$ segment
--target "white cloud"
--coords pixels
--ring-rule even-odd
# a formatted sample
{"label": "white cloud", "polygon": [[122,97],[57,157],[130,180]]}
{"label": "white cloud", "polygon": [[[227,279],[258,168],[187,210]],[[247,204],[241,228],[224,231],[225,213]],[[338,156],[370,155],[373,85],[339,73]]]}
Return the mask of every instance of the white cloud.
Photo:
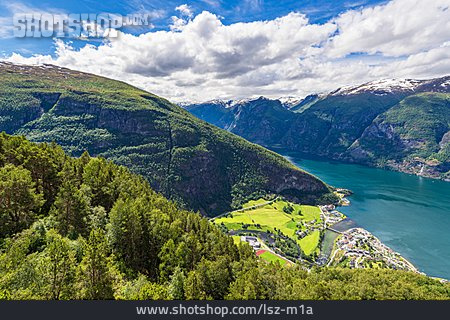
{"label": "white cloud", "polygon": [[172,23],[170,26],[170,30],[173,31],[181,31],[186,24],[187,24],[187,20],[174,16],[171,17]]}
{"label": "white cloud", "polygon": [[[188,20],[182,17],[173,19],[172,30],[151,32],[137,36],[121,33],[119,37],[97,47],[88,45],[79,50],[75,50],[61,41],[57,41],[57,57],[37,56],[27,59],[18,54],[11,55],[9,61],[25,63],[51,63],[75,69],[94,73],[125,81],[175,101],[200,101],[215,98],[239,98],[264,95],[271,97],[286,95],[305,95],[310,93],[332,90],[340,86],[387,77],[428,77],[450,74],[450,52],[448,31],[446,18],[450,9],[444,10],[443,1],[437,0],[431,3],[427,1],[394,0],[385,5],[361,10],[352,10],[325,24],[311,24],[304,14],[292,13],[274,20],[224,25],[219,17],[209,12],[203,12]],[[402,3],[407,11],[405,20],[397,15]],[[353,52],[362,52],[366,54],[346,56]]]}
{"label": "white cloud", "polygon": [[374,76],[378,75],[378,74],[382,76],[386,74],[395,74],[400,77],[408,77],[412,74],[417,77],[426,78],[441,75],[450,75],[450,42],[446,42],[442,46],[423,52],[408,56],[408,58],[404,60],[394,62],[383,68],[375,68],[374,72]]}
{"label": "white cloud", "polygon": [[183,4],[181,5],[176,7],[175,10],[180,12],[181,14],[190,18],[193,16],[193,12],[192,8],[188,5],[187,4]]}
{"label": "white cloud", "polygon": [[191,19],[193,16],[193,11],[191,7],[186,4],[182,4],[184,5],[176,6],[175,10],[180,12],[181,16],[182,17],[172,16],[171,18],[172,22],[173,23],[169,26],[171,31],[181,31],[187,24]]}
{"label": "white cloud", "polygon": [[339,34],[331,39],[329,55],[334,56],[344,56],[353,52],[381,53],[388,56],[399,56],[408,55],[431,49],[450,39],[450,0],[435,0],[431,1],[421,0],[393,0],[385,5],[368,8],[358,11],[349,11],[338,17],[335,21],[339,28]]}

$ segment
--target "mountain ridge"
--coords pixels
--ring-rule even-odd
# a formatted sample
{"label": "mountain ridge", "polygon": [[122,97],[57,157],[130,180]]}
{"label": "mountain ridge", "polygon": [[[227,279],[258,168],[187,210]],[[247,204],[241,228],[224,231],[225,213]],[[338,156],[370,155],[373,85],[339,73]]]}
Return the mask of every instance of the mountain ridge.
{"label": "mountain ridge", "polygon": [[[450,180],[448,148],[449,124],[446,119],[449,113],[447,103],[450,90],[450,76],[425,80],[385,80],[374,81],[360,85],[339,88],[327,94],[315,94],[307,96],[297,104],[286,106],[283,101],[260,98],[248,101],[243,104],[236,104],[233,108],[221,109],[225,116],[212,120],[211,108],[217,106],[212,103],[190,105],[185,107],[195,115],[206,120],[203,115],[207,114],[211,123],[237,134],[249,140],[270,148],[280,148],[327,158],[387,168],[434,178]],[[395,130],[389,133],[394,126],[381,119],[394,119],[390,116],[402,102],[412,96],[417,96],[416,102],[420,101],[421,108],[415,111],[426,117],[430,129],[437,131],[435,136],[427,129],[410,120],[411,116],[401,120],[401,114],[397,114]],[[419,134],[412,134],[416,142],[411,142],[401,124],[410,125],[409,131],[418,130],[427,134],[427,141],[420,143],[421,138]],[[434,105],[444,105],[438,114],[433,114],[427,106],[433,105],[437,98],[442,102]],[[388,153],[378,155],[377,148],[389,144],[393,146]],[[380,122],[378,137],[370,136],[367,132],[374,132]],[[415,107],[411,106],[401,108],[405,114],[407,110]],[[232,118],[233,127],[227,120]],[[397,140],[397,144],[389,139]],[[284,110],[280,111],[280,105]],[[364,145],[365,149],[358,145]]]}

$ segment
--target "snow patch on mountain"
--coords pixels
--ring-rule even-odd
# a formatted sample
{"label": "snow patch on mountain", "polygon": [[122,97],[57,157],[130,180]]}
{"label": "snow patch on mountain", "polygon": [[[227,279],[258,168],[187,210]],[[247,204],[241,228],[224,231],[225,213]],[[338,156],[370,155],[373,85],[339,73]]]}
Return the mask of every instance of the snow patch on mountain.
{"label": "snow patch on mountain", "polygon": [[342,87],[333,92],[329,95],[351,95],[369,92],[382,95],[384,94],[396,92],[403,92],[407,91],[412,92],[420,85],[424,82],[423,80],[405,79],[383,79],[366,83],[362,85],[349,86]]}
{"label": "snow patch on mountain", "polygon": [[278,99],[284,107],[288,109],[298,104],[304,99],[292,96],[288,96],[286,97],[282,97],[278,98]]}

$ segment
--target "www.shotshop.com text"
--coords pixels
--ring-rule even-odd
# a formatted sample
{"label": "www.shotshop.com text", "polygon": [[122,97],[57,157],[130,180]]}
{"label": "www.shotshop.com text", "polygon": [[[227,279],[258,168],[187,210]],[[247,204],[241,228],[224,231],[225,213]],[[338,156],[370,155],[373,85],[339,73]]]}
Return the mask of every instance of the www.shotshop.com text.
{"label": "www.shotshop.com text", "polygon": [[139,306],[135,308],[138,315],[218,315],[222,317],[229,315],[313,315],[313,311],[312,307],[303,305],[297,306],[282,307],[270,306],[264,304],[260,304],[259,307],[251,306],[235,306],[231,307],[227,306],[211,306],[207,304],[204,306],[195,305],[191,306],[185,306],[181,304],[177,306],[167,307],[161,307],[157,306],[153,307],[147,306]]}

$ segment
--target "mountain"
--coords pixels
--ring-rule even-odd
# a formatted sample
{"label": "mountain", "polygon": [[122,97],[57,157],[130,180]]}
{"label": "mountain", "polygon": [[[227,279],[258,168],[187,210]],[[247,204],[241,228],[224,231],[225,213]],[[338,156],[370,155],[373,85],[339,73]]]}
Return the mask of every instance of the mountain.
{"label": "mountain", "polygon": [[323,197],[332,198],[329,187],[323,182],[307,173],[300,170],[278,155],[198,119],[188,112],[164,99],[121,82],[50,65],[30,66],[0,63],[0,130],[10,134],[25,136],[32,141],[43,142],[55,141],[73,156],[79,156],[86,150],[92,155],[105,157],[128,167],[133,171],[146,177],[154,189],[187,208],[209,215],[219,214],[239,206],[245,199],[270,193],[281,194],[307,203],[320,202]]}
{"label": "mountain", "polygon": [[[212,123],[266,147],[279,148],[327,158],[387,168],[434,178],[450,179],[449,147],[450,133],[450,104],[450,76],[430,80],[392,79],[374,81],[360,85],[340,88],[328,94],[311,95],[295,104],[283,107],[282,101],[261,98],[224,108],[219,107],[223,116],[217,116],[215,109],[203,104],[186,106],[193,114],[203,119],[210,118],[218,117]],[[227,122],[231,115],[235,117]]]}
{"label": "mountain", "polygon": [[361,158],[365,161],[387,161],[379,165],[386,165],[410,173],[432,176],[437,173],[443,173],[449,179],[450,163],[450,95],[439,93],[423,93],[410,96],[404,99],[398,104],[378,116],[364,131],[360,138],[356,140],[348,150],[353,159]]}

